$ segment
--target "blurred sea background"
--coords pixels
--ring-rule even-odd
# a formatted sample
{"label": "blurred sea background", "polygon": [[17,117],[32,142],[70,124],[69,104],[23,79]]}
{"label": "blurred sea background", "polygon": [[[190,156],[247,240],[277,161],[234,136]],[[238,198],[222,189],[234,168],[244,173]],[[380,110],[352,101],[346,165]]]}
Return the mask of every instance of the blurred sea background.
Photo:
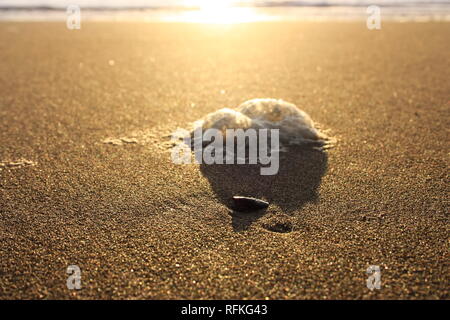
{"label": "blurred sea background", "polygon": [[405,21],[450,21],[450,0],[351,0],[310,0],[294,1],[272,0],[267,1],[259,0],[243,0],[239,1],[225,0],[98,0],[0,0],[0,20],[15,21],[56,21],[65,20],[67,16],[66,10],[69,5],[78,5],[81,10],[83,20],[108,21],[188,22],[213,23],[231,23],[261,21],[324,21],[357,20],[366,19],[369,15],[367,8],[371,5],[379,6],[381,10],[381,16],[383,20]]}

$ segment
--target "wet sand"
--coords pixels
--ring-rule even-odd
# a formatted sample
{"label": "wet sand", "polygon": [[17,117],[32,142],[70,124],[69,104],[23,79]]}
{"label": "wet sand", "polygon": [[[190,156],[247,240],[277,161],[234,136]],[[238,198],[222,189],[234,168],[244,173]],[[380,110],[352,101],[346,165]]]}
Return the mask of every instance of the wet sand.
{"label": "wet sand", "polygon": [[[383,23],[381,31],[368,31],[364,23],[266,23],[230,26],[136,23],[85,23],[79,31],[67,30],[64,23],[0,23],[0,163],[0,290],[0,298],[53,299],[81,298],[196,299],[385,299],[449,298],[448,237],[449,98],[450,46],[450,23]],[[279,98],[295,103],[339,140],[336,147],[325,153],[306,151],[290,153],[280,164],[280,175],[262,178],[252,167],[236,166],[174,165],[168,152],[158,146],[159,136],[223,107],[234,107],[248,99],[259,97]],[[226,205],[230,196],[236,193],[268,199],[271,204],[265,213],[249,215],[231,214]],[[82,290],[66,289],[66,267],[77,264],[82,270]],[[381,266],[381,289],[371,291],[366,288],[366,269],[371,265]],[[121,143],[103,143],[108,138]]]}

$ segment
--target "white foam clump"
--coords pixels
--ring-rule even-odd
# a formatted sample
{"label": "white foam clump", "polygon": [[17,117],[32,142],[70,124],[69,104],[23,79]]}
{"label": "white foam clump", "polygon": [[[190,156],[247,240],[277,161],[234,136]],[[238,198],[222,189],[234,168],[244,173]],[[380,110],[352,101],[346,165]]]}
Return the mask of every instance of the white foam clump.
{"label": "white foam clump", "polygon": [[252,99],[241,104],[236,110],[224,108],[209,114],[194,123],[194,130],[201,128],[205,130],[213,128],[222,131],[224,134],[226,129],[279,129],[280,142],[284,144],[292,144],[296,145],[311,144],[324,147],[328,144],[329,138],[322,132],[317,129],[313,121],[308,114],[298,108],[293,104],[282,100],[272,99]]}

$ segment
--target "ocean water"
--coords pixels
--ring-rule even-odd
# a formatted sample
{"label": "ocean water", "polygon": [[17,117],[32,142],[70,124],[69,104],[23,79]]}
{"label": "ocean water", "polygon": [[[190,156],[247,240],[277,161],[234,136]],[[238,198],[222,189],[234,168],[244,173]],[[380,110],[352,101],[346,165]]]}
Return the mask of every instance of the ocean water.
{"label": "ocean water", "polygon": [[382,20],[409,21],[450,21],[450,0],[421,0],[417,1],[399,0],[313,0],[292,1],[272,0],[267,1],[255,0],[243,0],[239,1],[223,0],[108,0],[0,0],[0,20],[18,20],[61,21],[66,20],[67,16],[66,10],[69,5],[80,5],[82,20],[131,21],[146,21],[212,23],[235,23],[261,21],[312,21],[357,20],[365,19],[370,15],[366,12],[368,5],[376,5],[380,7]]}

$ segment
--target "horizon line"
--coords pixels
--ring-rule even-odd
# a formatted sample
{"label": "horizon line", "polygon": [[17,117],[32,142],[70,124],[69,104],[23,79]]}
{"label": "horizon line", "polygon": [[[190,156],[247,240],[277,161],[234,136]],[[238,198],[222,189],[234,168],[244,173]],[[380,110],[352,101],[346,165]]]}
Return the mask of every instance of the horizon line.
{"label": "horizon line", "polygon": [[[237,2],[230,6],[230,8],[238,8],[242,7],[257,8],[295,7],[367,7],[370,3],[347,3],[341,2],[331,3],[319,0],[319,1],[310,2],[302,1],[282,1],[284,2],[271,1],[261,2],[252,4],[244,2]],[[128,5],[120,6],[88,6],[79,6],[82,8],[94,11],[113,10],[113,11],[126,10],[132,11],[151,10],[201,10],[201,6],[164,5],[148,6],[132,6]],[[57,11],[66,10],[67,6],[39,5],[35,6],[17,5],[7,6],[0,5],[0,10],[9,11],[7,10],[16,11],[34,10],[39,11]],[[442,5],[450,6],[450,2],[441,0],[431,2],[425,1],[416,1],[397,3],[399,2],[388,2],[377,5],[383,7],[404,7]]]}

